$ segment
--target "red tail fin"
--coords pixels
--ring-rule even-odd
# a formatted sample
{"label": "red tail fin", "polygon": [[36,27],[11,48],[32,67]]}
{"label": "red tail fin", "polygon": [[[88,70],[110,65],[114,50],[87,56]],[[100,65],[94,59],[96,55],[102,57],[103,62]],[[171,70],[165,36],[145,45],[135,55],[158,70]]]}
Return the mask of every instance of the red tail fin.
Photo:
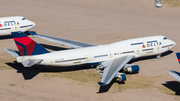
{"label": "red tail fin", "polygon": [[21,56],[28,55],[38,55],[46,53],[51,53],[48,51],[40,45],[26,35],[22,32],[20,31],[16,32],[12,32],[12,36],[13,36],[15,42]]}

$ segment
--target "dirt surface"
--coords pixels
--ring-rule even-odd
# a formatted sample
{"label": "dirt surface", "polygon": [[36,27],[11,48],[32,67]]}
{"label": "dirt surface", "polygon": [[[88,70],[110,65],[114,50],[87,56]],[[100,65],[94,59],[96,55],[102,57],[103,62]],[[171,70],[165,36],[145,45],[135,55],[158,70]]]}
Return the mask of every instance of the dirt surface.
{"label": "dirt surface", "polygon": [[[179,37],[180,27],[180,8],[172,8],[164,5],[160,8],[156,8],[153,0],[1,0],[0,7],[0,17],[13,16],[23,16],[30,20],[34,21],[37,25],[31,30],[37,32],[37,33],[75,40],[98,45],[111,43],[128,39],[147,36],[159,35],[163,35],[176,42],[176,45],[169,54],[164,55],[161,59],[157,59],[153,58],[137,60],[132,63],[140,66],[140,70],[138,74],[128,74],[126,84],[119,84],[115,83],[110,86],[108,92],[102,93],[97,93],[102,90],[97,83],[97,76],[95,76],[94,82],[91,78],[90,82],[83,82],[76,79],[82,77],[80,76],[75,79],[71,76],[66,77],[65,75],[69,74],[76,76],[76,72],[82,73],[87,73],[87,75],[83,74],[81,75],[85,77],[92,73],[96,74],[93,69],[86,69],[73,71],[67,71],[67,74],[60,75],[63,71],[53,67],[45,67],[49,69],[38,69],[36,68],[24,69],[21,64],[14,63],[15,59],[3,50],[4,48],[17,49],[12,38],[6,37],[0,37],[0,97],[2,101],[37,101],[93,101],[100,100],[105,101],[115,101],[119,100],[132,101],[176,101],[180,100],[179,93],[180,92],[177,80],[168,74],[165,70],[173,70],[180,71],[180,66],[177,61],[175,53],[180,51],[180,42]],[[39,43],[46,45],[59,46],[57,44],[43,40],[42,39],[30,36]],[[24,76],[29,76],[29,78],[24,78]],[[173,85],[176,89],[171,89]],[[35,74],[30,78],[31,74]],[[108,87],[103,89],[107,89]]]}

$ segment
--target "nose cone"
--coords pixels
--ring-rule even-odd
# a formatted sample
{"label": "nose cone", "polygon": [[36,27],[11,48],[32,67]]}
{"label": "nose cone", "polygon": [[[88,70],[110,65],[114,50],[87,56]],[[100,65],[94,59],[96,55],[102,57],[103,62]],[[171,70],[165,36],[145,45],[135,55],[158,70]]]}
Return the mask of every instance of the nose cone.
{"label": "nose cone", "polygon": [[176,44],[174,41],[170,40],[171,41],[171,45],[173,45],[169,48],[173,48]]}
{"label": "nose cone", "polygon": [[174,47],[176,44],[173,40]]}
{"label": "nose cone", "polygon": [[32,28],[36,26],[36,23],[35,23],[31,21],[32,26],[33,24]]}
{"label": "nose cone", "polygon": [[30,26],[28,27],[28,31],[29,30],[36,26],[36,25],[37,24],[32,21],[28,20],[28,22]]}

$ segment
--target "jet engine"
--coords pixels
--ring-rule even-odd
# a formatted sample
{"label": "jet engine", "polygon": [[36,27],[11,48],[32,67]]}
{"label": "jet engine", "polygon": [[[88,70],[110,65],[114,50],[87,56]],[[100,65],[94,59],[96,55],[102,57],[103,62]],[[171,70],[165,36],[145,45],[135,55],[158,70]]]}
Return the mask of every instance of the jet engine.
{"label": "jet engine", "polygon": [[124,69],[124,72],[133,73],[135,73],[139,71],[139,66],[137,65],[128,64],[124,67],[123,71]]}
{"label": "jet engine", "polygon": [[117,77],[117,81],[122,82],[120,81],[125,81],[126,79],[126,75],[123,73],[118,72],[115,77]]}

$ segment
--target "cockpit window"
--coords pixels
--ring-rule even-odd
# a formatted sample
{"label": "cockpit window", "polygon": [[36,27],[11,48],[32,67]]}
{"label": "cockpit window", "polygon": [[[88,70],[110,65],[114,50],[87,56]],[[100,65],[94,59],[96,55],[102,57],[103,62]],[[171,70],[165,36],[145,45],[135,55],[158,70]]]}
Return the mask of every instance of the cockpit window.
{"label": "cockpit window", "polygon": [[164,37],[163,39],[166,40],[168,38]]}
{"label": "cockpit window", "polygon": [[26,18],[22,18],[22,20],[26,20]]}

